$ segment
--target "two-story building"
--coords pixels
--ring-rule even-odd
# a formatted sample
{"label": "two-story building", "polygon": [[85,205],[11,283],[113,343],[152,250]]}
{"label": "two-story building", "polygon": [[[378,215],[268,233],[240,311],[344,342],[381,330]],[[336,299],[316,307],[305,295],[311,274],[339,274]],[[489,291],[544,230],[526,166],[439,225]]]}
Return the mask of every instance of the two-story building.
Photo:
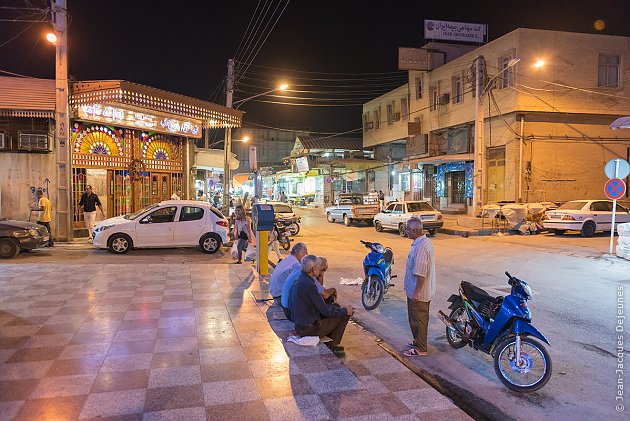
{"label": "two-story building", "polygon": [[392,176],[392,196],[431,200],[440,209],[469,210],[474,195],[475,161],[474,139],[475,113],[478,103],[475,90],[476,62],[481,59],[485,82],[481,102],[484,122],[481,172],[483,176],[483,203],[553,201],[603,197],[603,185],[606,179],[603,168],[607,161],[616,157],[627,159],[630,152],[630,140],[619,132],[612,132],[609,126],[617,117],[630,114],[630,90],[625,82],[630,74],[629,37],[526,29],[518,29],[480,47],[459,46],[431,43],[423,47],[434,53],[444,51],[442,62],[430,64],[430,71],[409,71],[409,83],[367,103],[363,107],[364,146],[406,145],[406,157],[388,168],[388,178]]}

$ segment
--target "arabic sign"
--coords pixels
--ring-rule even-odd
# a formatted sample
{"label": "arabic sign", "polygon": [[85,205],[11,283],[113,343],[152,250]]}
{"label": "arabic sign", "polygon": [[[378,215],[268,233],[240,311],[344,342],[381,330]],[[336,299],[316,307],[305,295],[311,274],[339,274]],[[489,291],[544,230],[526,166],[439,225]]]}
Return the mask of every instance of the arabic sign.
{"label": "arabic sign", "polygon": [[191,137],[200,138],[201,134],[200,123],[193,120],[176,119],[158,116],[153,114],[146,113],[108,105],[95,103],[95,104],[80,105],[78,108],[78,117],[85,120],[124,126],[144,130],[148,130]]}
{"label": "arabic sign", "polygon": [[483,24],[479,24],[455,22],[432,20],[424,20],[424,35],[425,39],[459,41],[465,42],[482,43],[486,42],[487,34],[487,25]]}

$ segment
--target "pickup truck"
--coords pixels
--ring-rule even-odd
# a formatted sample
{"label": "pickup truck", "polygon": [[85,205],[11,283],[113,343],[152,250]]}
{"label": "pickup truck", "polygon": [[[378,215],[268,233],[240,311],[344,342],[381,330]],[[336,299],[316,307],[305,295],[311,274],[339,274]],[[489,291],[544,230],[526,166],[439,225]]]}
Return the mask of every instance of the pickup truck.
{"label": "pickup truck", "polygon": [[373,225],[373,217],[380,212],[380,205],[376,193],[361,194],[355,193],[345,193],[340,195],[335,205],[331,207],[326,208],[326,213],[328,222],[333,223],[338,219],[342,219],[346,226],[350,226],[355,221],[365,221],[369,226]]}

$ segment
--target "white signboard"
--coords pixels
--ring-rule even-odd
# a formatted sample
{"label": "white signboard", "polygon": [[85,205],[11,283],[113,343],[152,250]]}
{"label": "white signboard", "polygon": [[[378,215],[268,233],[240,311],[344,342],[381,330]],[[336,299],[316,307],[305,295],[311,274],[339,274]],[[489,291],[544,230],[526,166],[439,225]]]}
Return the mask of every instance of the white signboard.
{"label": "white signboard", "polygon": [[308,158],[306,157],[299,157],[301,158],[296,158],[296,163],[297,171],[300,172],[308,172],[309,170]]}
{"label": "white signboard", "polygon": [[424,20],[424,36],[425,40],[433,39],[434,40],[443,40],[482,43],[486,42],[487,34],[487,25],[481,24],[454,22],[433,20]]}
{"label": "white signboard", "polygon": [[398,69],[401,70],[416,70],[425,71],[429,70],[428,63],[428,51],[424,49],[399,47],[398,60],[399,60]]}

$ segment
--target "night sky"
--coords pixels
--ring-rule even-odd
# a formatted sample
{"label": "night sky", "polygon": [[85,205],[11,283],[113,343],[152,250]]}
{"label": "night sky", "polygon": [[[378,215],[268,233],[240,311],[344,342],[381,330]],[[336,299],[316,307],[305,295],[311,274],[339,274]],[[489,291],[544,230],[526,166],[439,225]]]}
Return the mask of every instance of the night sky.
{"label": "night sky", "polygon": [[[361,127],[361,106],[357,105],[405,83],[404,73],[397,72],[397,50],[399,46],[418,47],[423,44],[423,19],[435,19],[488,24],[491,40],[519,27],[630,36],[630,1],[565,0],[448,2],[444,1],[308,1],[292,0],[280,16],[288,0],[207,1],[114,0],[68,0],[71,23],[69,30],[70,72],[75,80],[122,79],[220,103],[226,101],[222,83],[225,78],[227,60],[240,50],[239,80],[235,100],[242,99],[270,89],[285,81],[296,91],[282,95],[312,99],[291,100],[266,96],[263,100],[325,105],[321,106],[288,106],[250,101],[243,105],[245,123],[324,132],[345,132]],[[38,77],[54,78],[54,50],[42,37],[51,25],[0,21],[0,70]],[[46,0],[1,0],[0,6],[46,7]],[[0,9],[0,19],[28,19],[15,10]],[[250,67],[243,73],[253,54],[255,41],[260,41],[270,33]],[[606,26],[599,32],[594,27],[594,21],[602,19]]]}

